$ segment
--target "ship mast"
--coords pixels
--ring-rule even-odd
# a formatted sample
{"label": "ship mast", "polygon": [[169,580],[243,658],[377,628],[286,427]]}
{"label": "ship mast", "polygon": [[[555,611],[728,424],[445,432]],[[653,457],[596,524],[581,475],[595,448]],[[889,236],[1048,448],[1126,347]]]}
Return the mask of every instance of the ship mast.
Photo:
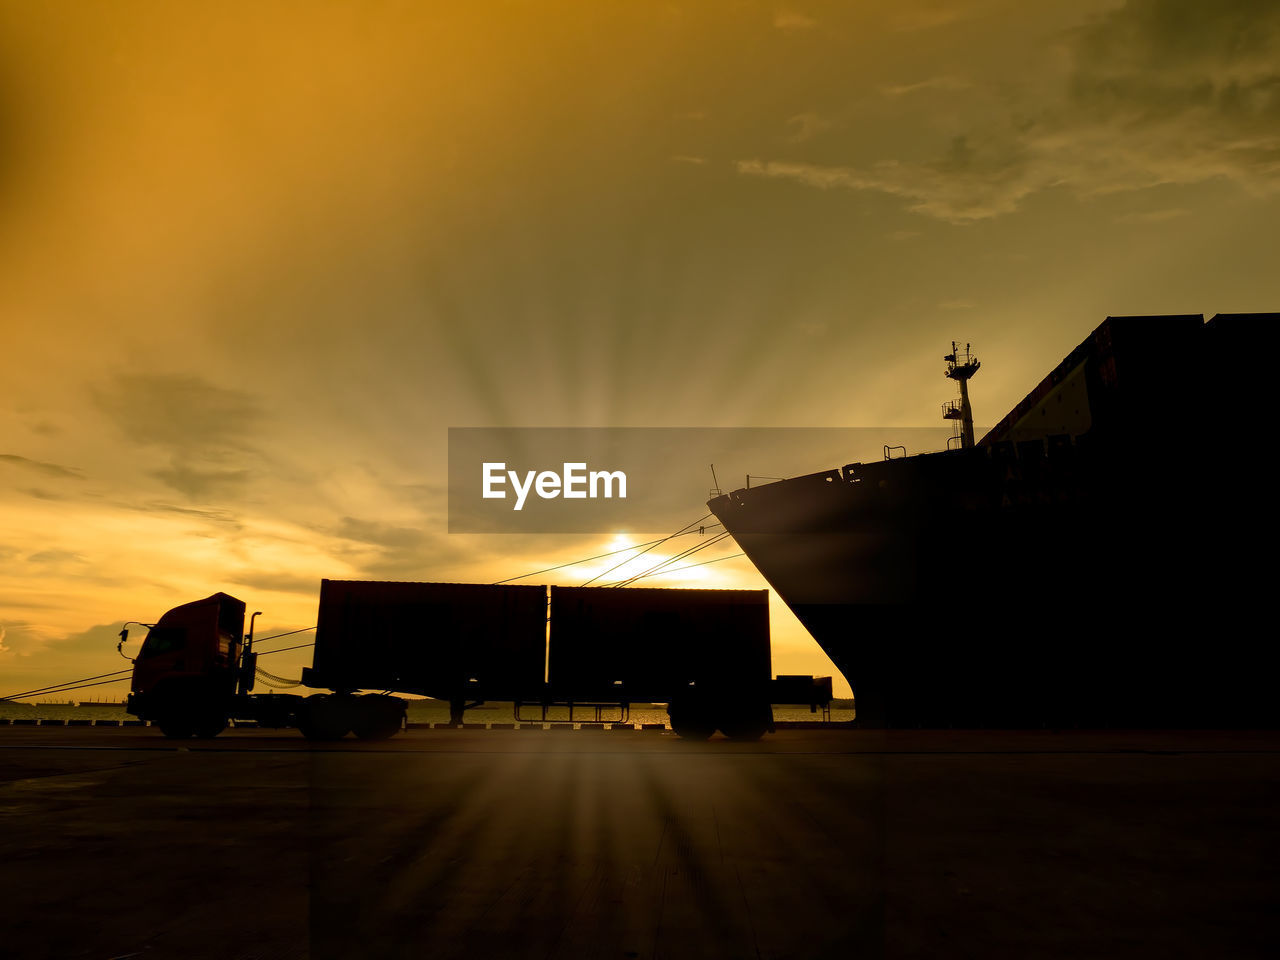
{"label": "ship mast", "polygon": [[974,433],[972,412],[966,383],[979,369],[980,363],[971,352],[971,345],[966,343],[964,351],[959,351],[957,341],[952,341],[952,351],[943,358],[947,363],[945,376],[958,382],[960,399],[947,402],[944,406],[943,419],[959,420],[959,437],[962,450],[974,447]]}

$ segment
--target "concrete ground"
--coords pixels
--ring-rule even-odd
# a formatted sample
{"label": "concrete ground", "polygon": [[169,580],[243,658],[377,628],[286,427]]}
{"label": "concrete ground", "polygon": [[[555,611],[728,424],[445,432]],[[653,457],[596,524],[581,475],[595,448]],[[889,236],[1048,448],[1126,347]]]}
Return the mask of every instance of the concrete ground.
{"label": "concrete ground", "polygon": [[214,741],[176,744],[145,728],[0,728],[0,953],[25,958],[425,958],[1266,957],[1280,956],[1280,735],[1236,733],[1023,733],[783,730],[759,744],[685,743],[662,731],[415,730],[380,744],[309,745],[291,732],[233,730]]}

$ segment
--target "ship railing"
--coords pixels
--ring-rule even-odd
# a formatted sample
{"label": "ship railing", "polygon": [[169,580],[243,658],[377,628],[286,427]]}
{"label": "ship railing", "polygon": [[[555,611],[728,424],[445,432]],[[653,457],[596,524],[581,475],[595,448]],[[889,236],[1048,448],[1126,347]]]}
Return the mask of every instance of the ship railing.
{"label": "ship railing", "polygon": [[[883,449],[884,460],[888,460],[904,458],[908,455],[905,445],[892,445],[884,444]],[[896,451],[901,451],[900,455],[897,455]]]}

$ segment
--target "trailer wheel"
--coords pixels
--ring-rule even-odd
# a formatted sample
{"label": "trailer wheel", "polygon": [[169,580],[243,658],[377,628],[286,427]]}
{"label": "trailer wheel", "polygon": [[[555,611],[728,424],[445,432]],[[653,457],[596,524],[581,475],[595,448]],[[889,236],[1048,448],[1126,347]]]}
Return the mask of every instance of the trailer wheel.
{"label": "trailer wheel", "polygon": [[298,711],[297,718],[298,728],[308,740],[321,741],[330,741],[342,739],[351,728],[350,698],[322,694],[307,697]]}
{"label": "trailer wheel", "polygon": [[187,710],[169,713],[153,721],[167,739],[185,739],[193,737],[200,739],[212,739],[225,730],[228,724],[226,716],[217,712],[198,713]]}
{"label": "trailer wheel", "polygon": [[405,713],[405,703],[398,698],[376,694],[367,694],[356,699],[353,705],[352,730],[359,739],[373,740],[390,738],[400,731]]}
{"label": "trailer wheel", "polygon": [[739,718],[735,718],[721,723],[720,729],[728,739],[741,742],[752,742],[760,740],[767,731],[768,727],[763,721]]}
{"label": "trailer wheel", "polygon": [[748,742],[758,741],[767,732],[773,731],[772,709],[767,700],[754,702],[745,698],[740,700],[722,703],[718,712],[718,727],[729,740]]}

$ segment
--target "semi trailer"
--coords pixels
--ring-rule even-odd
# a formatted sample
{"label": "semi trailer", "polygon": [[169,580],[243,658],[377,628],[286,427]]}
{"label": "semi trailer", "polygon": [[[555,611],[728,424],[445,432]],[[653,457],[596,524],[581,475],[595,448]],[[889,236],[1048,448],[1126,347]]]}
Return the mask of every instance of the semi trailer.
{"label": "semi trailer", "polygon": [[173,738],[214,737],[236,719],[276,728],[295,727],[310,740],[335,740],[352,733],[363,739],[386,739],[404,727],[408,694],[448,701],[452,722],[460,723],[467,709],[489,701],[512,702],[515,720],[539,722],[555,711],[577,723],[627,722],[632,703],[665,703],[673,730],[684,738],[707,739],[718,729],[732,739],[754,740],[773,729],[772,702],[809,702],[813,709],[831,702],[831,678],[772,678],[767,591],[493,585],[489,584],[322,580],[312,664],[303,669],[301,684],[324,692],[309,694],[254,693],[258,653],[253,648],[253,617],[245,634],[246,604],[224,592],[168,610],[150,629],[135,658],[127,710]]}

